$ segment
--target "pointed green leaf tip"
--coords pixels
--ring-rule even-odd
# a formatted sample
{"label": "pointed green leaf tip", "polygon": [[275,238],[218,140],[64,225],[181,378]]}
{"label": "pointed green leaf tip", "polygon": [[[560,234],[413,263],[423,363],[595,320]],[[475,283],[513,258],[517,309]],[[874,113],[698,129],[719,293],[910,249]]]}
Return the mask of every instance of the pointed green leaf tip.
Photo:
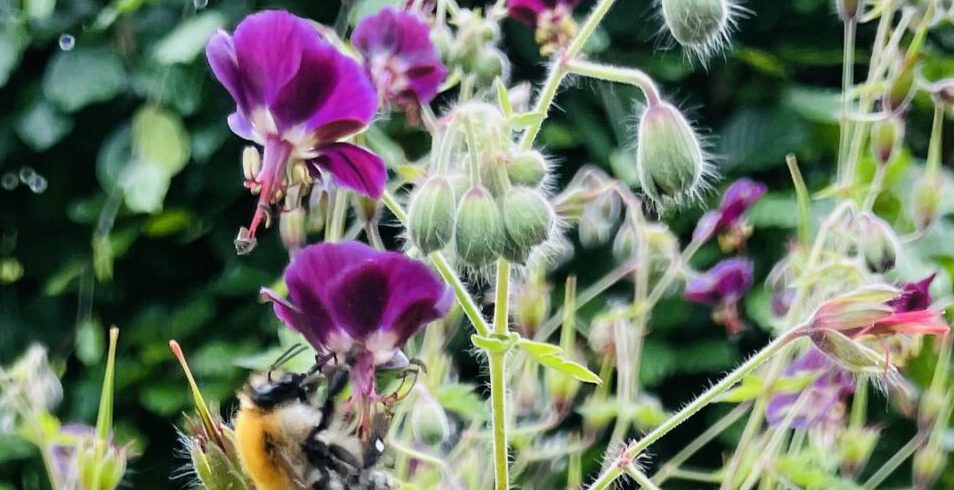
{"label": "pointed green leaf tip", "polygon": [[525,339],[522,339],[516,344],[525,351],[538,362],[543,365],[568,375],[580,381],[599,385],[602,384],[601,378],[581,364],[571,361],[565,356],[563,349],[557,346],[545,343],[536,342]]}

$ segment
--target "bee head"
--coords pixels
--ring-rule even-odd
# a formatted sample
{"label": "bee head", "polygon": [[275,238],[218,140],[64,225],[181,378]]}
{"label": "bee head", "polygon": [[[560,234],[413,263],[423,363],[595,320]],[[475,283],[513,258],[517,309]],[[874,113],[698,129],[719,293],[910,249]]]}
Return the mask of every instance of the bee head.
{"label": "bee head", "polygon": [[246,387],[245,394],[254,405],[263,409],[268,409],[292,401],[306,401],[316,390],[318,383],[318,377],[314,375],[276,371],[270,371],[266,374],[253,375]]}

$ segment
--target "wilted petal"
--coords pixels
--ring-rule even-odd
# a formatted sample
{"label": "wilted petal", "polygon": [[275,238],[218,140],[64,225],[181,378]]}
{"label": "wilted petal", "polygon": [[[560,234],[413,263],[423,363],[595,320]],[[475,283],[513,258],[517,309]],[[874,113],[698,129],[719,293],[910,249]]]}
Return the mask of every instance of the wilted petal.
{"label": "wilted petal", "polygon": [[384,162],[376,154],[357,146],[346,143],[332,143],[319,148],[319,156],[312,160],[313,167],[319,168],[331,174],[338,184],[375,199],[379,199],[383,192],[387,177],[387,172]]}

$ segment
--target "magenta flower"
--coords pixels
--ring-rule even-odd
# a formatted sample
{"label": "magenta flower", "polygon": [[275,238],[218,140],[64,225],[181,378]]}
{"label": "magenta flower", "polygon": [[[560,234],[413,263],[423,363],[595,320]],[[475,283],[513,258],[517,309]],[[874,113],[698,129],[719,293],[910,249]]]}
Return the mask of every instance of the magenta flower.
{"label": "magenta flower", "polygon": [[548,55],[567,45],[576,32],[576,27],[572,18],[572,13],[578,4],[580,0],[508,0],[508,13],[510,17],[526,25],[536,28],[535,39],[541,48],[541,54]]}
{"label": "magenta flower", "polygon": [[925,310],[931,306],[932,300],[929,290],[931,284],[936,276],[936,272],[920,281],[912,283],[905,283],[900,286],[901,290],[901,294],[887,303],[897,313]]}
{"label": "magenta flower", "polygon": [[440,53],[430,38],[428,25],[415,14],[396,10],[392,8],[385,8],[378,13],[363,19],[352,34],[352,42],[364,57],[366,69],[378,93],[379,99],[407,107],[413,107],[429,103],[436,95],[448,71],[441,61]]}
{"label": "magenta flower", "polygon": [[852,339],[863,336],[889,336],[901,334],[943,335],[950,331],[940,312],[924,305],[926,290],[928,284],[927,280],[918,283],[906,285],[904,291],[886,285],[868,286],[834,298],[825,302],[816,310],[807,326],[810,334],[827,331],[834,331]]}
{"label": "magenta flower", "polygon": [[358,242],[314,244],[301,250],[286,269],[284,276],[289,292],[288,301],[267,288],[261,291],[264,298],[272,302],[275,314],[290,328],[300,333],[321,354],[334,354],[336,359],[351,366],[351,375],[359,405],[375,400],[374,367],[386,364],[398,355],[405,342],[428,323],[445,316],[453,298],[449,288],[422,263],[395,252],[381,252]]}
{"label": "magenta flower", "polygon": [[754,265],[750,260],[742,258],[724,259],[710,270],[691,279],[687,282],[684,292],[685,299],[691,302],[714,307],[713,316],[715,321],[726,327],[727,333],[731,336],[737,335],[744,328],[744,324],[739,317],[738,310],[738,303],[753,285],[753,273]]}
{"label": "magenta flower", "polygon": [[340,140],[361,130],[370,122],[378,107],[374,90],[358,62],[340,52],[319,34],[315,24],[283,11],[266,11],[246,17],[237,27],[233,37],[221,30],[208,41],[206,53],[213,72],[235,101],[237,109],[228,119],[231,130],[241,137],[264,146],[264,161],[254,178],[245,184],[260,193],[259,204],[249,228],[238,238],[253,246],[255,231],[262,220],[267,218],[270,204],[279,202],[290,185],[300,184],[301,176],[290,177],[286,167],[302,162],[312,177],[319,177],[322,172],[330,174],[338,184],[373,198],[380,197],[386,178],[386,169],[381,159],[367,150]]}
{"label": "magenta flower", "polygon": [[851,374],[818,349],[813,347],[789,365],[783,373],[783,377],[796,377],[808,375],[817,376],[810,384],[798,392],[778,393],[771,398],[766,408],[766,419],[771,426],[778,427],[794,408],[799,408],[792,421],[792,427],[801,429],[812,428],[821,428],[839,423],[845,411],[845,398],[853,394],[855,385]]}
{"label": "magenta flower", "polygon": [[747,178],[743,178],[733,183],[725,192],[719,208],[704,214],[697,224],[693,237],[694,241],[704,242],[719,234],[724,249],[731,250],[738,248],[747,239],[751,232],[744,219],[749,210],[767,191],[767,185],[755,182]]}

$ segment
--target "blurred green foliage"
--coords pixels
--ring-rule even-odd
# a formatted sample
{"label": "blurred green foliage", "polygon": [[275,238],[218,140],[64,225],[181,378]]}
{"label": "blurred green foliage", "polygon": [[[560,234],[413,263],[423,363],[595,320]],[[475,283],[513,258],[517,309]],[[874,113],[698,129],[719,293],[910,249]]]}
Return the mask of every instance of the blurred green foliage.
{"label": "blurred green foliage", "polygon": [[[121,439],[134,438],[141,457],[131,463],[130,486],[145,489],[185,486],[187,477],[172,481],[183,460],[176,451],[175,425],[191,404],[186,384],[167,349],[168,339],[180,340],[207,398],[219,401],[226,414],[234,408],[233,392],[246,378],[245,364],[276,346],[278,325],[269,308],[257,303],[258,288],[276,281],[288,260],[275,229],[261,234],[259,247],[251,257],[236,257],[231,240],[255,206],[242,185],[241,142],[224,124],[234,105],[211,76],[203,55],[205,39],[218,28],[230,27],[250,11],[281,8],[333,25],[340,9],[338,1],[255,1],[123,0],[0,0],[0,172],[5,186],[0,192],[0,361],[6,364],[33,341],[49,345],[53,357],[67,360],[64,382],[67,398],[60,410],[61,419],[93,422],[101,379],[105,329],[114,323],[123,330],[117,365],[115,417]],[[842,32],[828,0],[750,0],[745,6],[757,14],[741,21],[734,49],[705,71],[689,64],[681,52],[654,49],[654,34],[660,27],[648,0],[620,0],[589,49],[594,57],[647,69],[683,107],[694,108],[699,127],[711,129],[711,146],[726,180],[745,175],[768,182],[772,192],[752,214],[757,231],[749,246],[761,279],[781,255],[795,225],[794,198],[782,157],[796,153],[811,188],[820,190],[831,178],[838,134],[836,125]],[[689,307],[679,300],[664,301],[653,317],[641,382],[670,408],[682,404],[768,337],[757,325],[767,316],[768,296],[758,292],[746,303],[751,329],[736,343],[728,342],[703,308]],[[567,181],[579,166],[590,162],[632,179],[635,90],[596,82],[567,88],[556,104],[561,108],[546,125],[539,144],[559,160],[558,178]],[[879,213],[900,221],[914,177],[908,164],[926,154],[930,101],[918,97],[908,121],[908,153],[889,172],[890,190],[876,203]],[[954,224],[945,218],[923,242],[906,250],[900,278],[909,280],[939,266],[954,271]],[[0,452],[0,488],[43,488],[42,469],[28,445],[3,439]],[[544,68],[528,28],[505,20],[505,50],[512,56],[512,81],[542,79]],[[930,73],[953,73],[954,29],[950,25],[929,36]],[[664,459],[726,409],[716,405],[654,446],[654,454]],[[584,285],[612,267],[606,250],[582,251],[571,265]],[[914,432],[909,420],[890,418],[876,459],[885,459]],[[470,386],[454,385],[440,395],[472,411]],[[702,208],[665,217],[678,231],[689,233]],[[474,361],[458,354],[467,382],[481,383]],[[715,466],[722,460],[716,447],[698,455],[699,463]],[[954,131],[947,131],[945,165],[954,165]],[[698,254],[700,268],[716,260],[715,247]],[[862,26],[858,59],[874,33]],[[420,153],[421,137],[413,134],[406,142],[411,153]],[[17,180],[31,169],[45,181],[45,188],[34,178]],[[358,0],[361,9],[382,2]],[[945,214],[954,213],[950,191]],[[731,445],[732,430],[722,440]]]}

